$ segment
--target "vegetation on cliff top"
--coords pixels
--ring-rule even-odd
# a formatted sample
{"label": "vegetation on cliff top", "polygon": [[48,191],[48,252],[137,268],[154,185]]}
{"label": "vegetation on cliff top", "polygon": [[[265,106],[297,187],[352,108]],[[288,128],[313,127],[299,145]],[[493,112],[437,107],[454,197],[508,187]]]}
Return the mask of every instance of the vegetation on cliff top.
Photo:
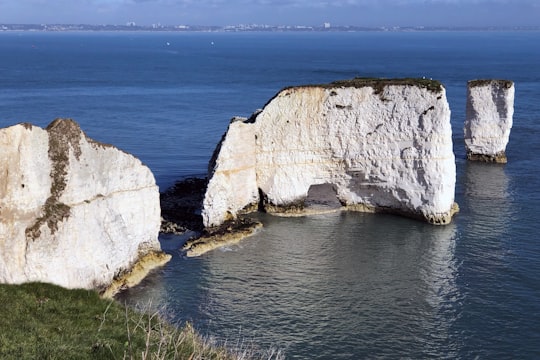
{"label": "vegetation on cliff top", "polygon": [[477,80],[472,80],[468,81],[468,86],[472,88],[473,87],[477,87],[495,84],[501,87],[507,88],[511,88],[513,85],[513,81],[500,79],[475,79]]}
{"label": "vegetation on cliff top", "polygon": [[139,312],[127,308],[112,300],[101,299],[95,291],[85,290],[68,290],[54,285],[39,283],[29,283],[21,285],[10,285],[0,284],[0,358],[5,359],[219,359],[278,358],[282,355],[278,352],[261,354],[249,349],[238,349],[233,351],[217,345],[198,335],[189,324],[181,328],[172,326],[155,313]]}
{"label": "vegetation on cliff top", "polygon": [[439,92],[443,89],[442,83],[436,80],[421,78],[396,78],[392,79],[380,78],[373,78],[357,77],[352,79],[335,81],[325,86],[326,87],[355,87],[359,88],[368,86],[374,88],[376,94],[381,93],[384,87],[393,85],[402,86],[417,86],[433,92]]}
{"label": "vegetation on cliff top", "polygon": [[391,86],[395,85],[400,86],[416,86],[427,89],[427,90],[438,93],[443,89],[442,83],[436,80],[421,78],[394,78],[390,79],[386,78],[356,77],[352,79],[340,80],[325,84],[317,84],[298,86],[294,86],[288,87],[283,90],[305,87],[320,87],[329,89],[341,87],[354,87],[356,88],[371,87],[375,90],[375,94],[381,94],[385,86]]}

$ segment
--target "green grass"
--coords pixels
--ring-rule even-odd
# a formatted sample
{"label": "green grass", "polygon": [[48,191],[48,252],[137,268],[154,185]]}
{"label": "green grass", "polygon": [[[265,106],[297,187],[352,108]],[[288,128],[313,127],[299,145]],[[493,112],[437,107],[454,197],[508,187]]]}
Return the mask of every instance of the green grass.
{"label": "green grass", "polygon": [[281,356],[278,351],[262,355],[244,350],[234,352],[214,344],[210,341],[198,335],[189,324],[181,328],[177,328],[167,323],[158,315],[135,311],[127,308],[112,300],[101,299],[95,291],[83,290],[68,290],[54,285],[39,283],[30,283],[21,285],[10,285],[0,284],[0,359],[202,359],[277,358]]}

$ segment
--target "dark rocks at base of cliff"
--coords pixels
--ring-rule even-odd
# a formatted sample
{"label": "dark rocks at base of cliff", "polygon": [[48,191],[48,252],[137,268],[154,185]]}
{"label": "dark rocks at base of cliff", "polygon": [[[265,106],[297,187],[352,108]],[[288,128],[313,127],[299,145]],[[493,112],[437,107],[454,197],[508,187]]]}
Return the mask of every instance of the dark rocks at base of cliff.
{"label": "dark rocks at base of cliff", "polygon": [[262,226],[261,222],[248,217],[240,217],[235,220],[227,221],[220,226],[209,228],[204,228],[201,212],[203,199],[207,184],[207,179],[190,177],[179,181],[160,195],[162,216],[161,233],[180,235],[194,233],[183,245],[182,250],[188,257],[200,255],[215,248],[236,243],[253,233]]}
{"label": "dark rocks at base of cliff", "polygon": [[189,231],[202,232],[204,228],[202,218],[200,214],[204,194],[206,190],[207,178],[186,178],[175,183],[175,184],[160,195],[162,222],[160,232],[165,233],[183,234]]}
{"label": "dark rocks at base of cliff", "polygon": [[505,152],[500,152],[496,154],[478,154],[468,151],[467,152],[466,156],[468,161],[476,161],[480,162],[491,163],[506,164],[508,161],[507,157]]}

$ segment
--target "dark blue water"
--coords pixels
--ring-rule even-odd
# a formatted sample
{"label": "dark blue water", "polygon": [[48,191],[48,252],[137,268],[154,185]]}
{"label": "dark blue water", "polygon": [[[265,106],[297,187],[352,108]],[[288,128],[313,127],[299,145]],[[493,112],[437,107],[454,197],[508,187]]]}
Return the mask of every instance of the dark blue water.
{"label": "dark blue water", "polygon": [[[163,306],[174,319],[192,321],[199,330],[231,343],[250,342],[262,347],[273,346],[284,348],[287,358],[532,358],[540,358],[540,246],[536,218],[540,211],[540,174],[537,157],[540,152],[540,32],[430,32],[422,33],[285,33],[281,34],[165,33],[0,33],[0,127],[24,121],[44,126],[57,117],[73,117],[93,139],[113,144],[141,158],[152,169],[162,189],[184,175],[203,174],[212,151],[233,115],[249,116],[284,86],[326,82],[358,76],[393,77],[431,77],[444,83],[450,103],[458,174],[456,195],[461,211],[450,226],[437,227],[393,216],[345,213],[290,219],[262,216],[264,231],[236,246],[212,252],[198,259],[183,259],[177,250],[178,238],[162,237],[162,245],[174,255],[172,262],[137,288],[126,293],[123,299]],[[467,79],[502,78],[516,81],[514,125],[507,150],[508,165],[475,164],[464,162],[463,127]]]}

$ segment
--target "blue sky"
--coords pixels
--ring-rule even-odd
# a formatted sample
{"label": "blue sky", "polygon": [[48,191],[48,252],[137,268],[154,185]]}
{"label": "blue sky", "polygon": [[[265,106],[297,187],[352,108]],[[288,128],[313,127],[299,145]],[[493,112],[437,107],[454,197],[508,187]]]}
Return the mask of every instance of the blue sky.
{"label": "blue sky", "polygon": [[124,24],[130,20],[142,25],[160,23],[164,25],[210,25],[247,24],[255,23],[277,25],[319,25],[326,21],[336,25],[377,26],[498,26],[540,26],[540,0],[339,0],[335,1],[319,0],[0,0],[0,23],[75,23],[98,24]]}

